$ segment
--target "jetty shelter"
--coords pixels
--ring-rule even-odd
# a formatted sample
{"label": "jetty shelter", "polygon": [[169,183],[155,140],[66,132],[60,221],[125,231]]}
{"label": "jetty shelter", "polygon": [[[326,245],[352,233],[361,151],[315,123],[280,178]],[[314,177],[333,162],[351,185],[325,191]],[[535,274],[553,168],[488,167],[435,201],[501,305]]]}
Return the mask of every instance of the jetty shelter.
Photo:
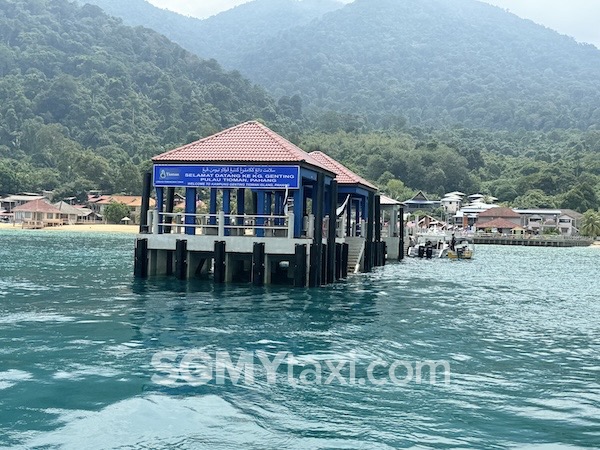
{"label": "jetty shelter", "polygon": [[[349,244],[349,271],[358,272],[367,271],[374,266],[383,265],[386,253],[385,242],[382,235],[383,227],[383,213],[389,209],[383,206],[377,187],[330,156],[320,151],[314,151],[309,154],[335,174],[338,185],[338,209],[343,221],[345,243]],[[399,258],[397,250],[393,250],[395,259]],[[373,224],[373,230],[369,229],[369,223]],[[395,242],[394,247],[398,249],[399,243]],[[369,219],[372,214],[372,222]]]}
{"label": "jetty shelter", "polygon": [[[260,123],[250,121],[154,157],[152,174],[145,177],[140,232],[136,244],[136,276],[174,275],[181,279],[205,276],[212,272],[214,282],[251,282],[256,285],[269,284],[292,284],[296,286],[319,286],[346,276],[348,264],[348,245],[345,241],[347,225],[342,218],[348,215],[348,201],[340,211],[340,199],[344,194],[339,191],[335,172],[317,159]],[[360,201],[359,221],[368,216],[366,228],[372,233],[364,239],[374,243],[374,195],[376,188],[369,184],[368,189],[355,193]],[[176,192],[184,192],[186,209],[182,212],[174,212]],[[207,212],[196,211],[199,197],[205,198],[208,208]],[[156,207],[150,211],[150,192],[155,189]]]}

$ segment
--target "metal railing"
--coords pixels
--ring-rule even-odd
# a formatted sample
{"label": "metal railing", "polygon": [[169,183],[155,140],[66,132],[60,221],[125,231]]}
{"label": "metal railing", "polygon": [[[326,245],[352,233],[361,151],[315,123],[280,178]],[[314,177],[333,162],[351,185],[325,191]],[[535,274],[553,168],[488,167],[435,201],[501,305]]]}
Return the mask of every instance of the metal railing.
{"label": "metal railing", "polygon": [[281,216],[265,215],[252,215],[226,214],[222,211],[216,214],[165,213],[154,210],[148,212],[148,224],[152,234],[183,234],[206,235],[219,237],[232,236],[277,237],[294,238],[294,213]]}

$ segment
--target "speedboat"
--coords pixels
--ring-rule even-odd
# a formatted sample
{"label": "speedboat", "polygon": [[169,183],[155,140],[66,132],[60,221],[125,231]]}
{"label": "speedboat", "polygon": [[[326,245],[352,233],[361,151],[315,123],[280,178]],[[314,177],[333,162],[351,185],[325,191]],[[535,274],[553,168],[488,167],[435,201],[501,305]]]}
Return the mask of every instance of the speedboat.
{"label": "speedboat", "polygon": [[408,249],[407,253],[409,257],[428,258],[426,259],[437,258],[445,258],[448,254],[449,248],[449,244],[445,235],[440,235],[425,234],[416,236],[416,239],[411,237],[411,244]]}
{"label": "speedboat", "polygon": [[472,238],[461,237],[453,243],[451,242],[450,248],[448,249],[447,256],[451,259],[472,259],[474,254],[474,242]]}

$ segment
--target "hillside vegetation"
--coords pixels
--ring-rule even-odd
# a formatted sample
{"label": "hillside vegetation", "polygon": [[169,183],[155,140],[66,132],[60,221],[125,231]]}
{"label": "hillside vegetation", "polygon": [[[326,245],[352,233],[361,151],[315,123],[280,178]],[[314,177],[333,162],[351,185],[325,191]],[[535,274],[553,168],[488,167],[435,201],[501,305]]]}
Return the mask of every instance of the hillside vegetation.
{"label": "hillside vegetation", "polygon": [[67,183],[110,191],[139,192],[139,167],[153,155],[168,148],[196,139],[249,119],[263,118],[275,126],[288,127],[289,121],[281,120],[275,102],[261,89],[234,72],[224,72],[215,61],[203,61],[150,29],[124,27],[119,20],[105,15],[98,7],[90,5],[79,7],[65,0],[0,0],[0,158],[0,192],[56,188]]}
{"label": "hillside vegetation", "polygon": [[[598,127],[600,120],[600,50],[513,15],[499,8],[473,0],[361,0],[330,11],[316,9],[314,1],[256,0],[197,23],[197,32],[179,32],[190,19],[150,7],[117,12],[127,20],[153,27],[201,56],[215,58],[265,87],[277,98],[299,94],[306,110],[319,120],[333,112],[353,115],[360,124],[385,128],[406,124],[410,126],[459,126],[500,130],[544,130]],[[298,18],[301,6],[312,13]],[[108,4],[117,0],[85,0]],[[164,24],[157,23],[163,14]]]}
{"label": "hillside vegetation", "polygon": [[[598,127],[598,51],[497,9],[474,1],[364,0],[327,12],[313,8],[318,2],[307,2],[307,21],[294,26],[293,1],[258,0],[212,18],[231,39],[224,48],[243,38],[236,24],[245,16],[247,30],[276,21],[280,27],[263,51],[254,54],[255,75],[275,84],[276,100],[237,72],[224,72],[215,60],[202,60],[155,32],[141,27],[131,28],[92,5],[78,6],[65,0],[0,0],[0,193],[57,189],[57,196],[81,195],[86,189],[139,194],[141,173],[149,167],[150,156],[247,120],[258,119],[308,150],[323,150],[381,186],[385,192],[403,201],[420,189],[437,196],[453,190],[488,193],[513,206],[568,207],[582,211],[600,206],[600,131]],[[248,45],[260,45],[268,31],[257,27],[246,33]],[[178,17],[145,4],[138,14],[170,14],[176,27]]]}

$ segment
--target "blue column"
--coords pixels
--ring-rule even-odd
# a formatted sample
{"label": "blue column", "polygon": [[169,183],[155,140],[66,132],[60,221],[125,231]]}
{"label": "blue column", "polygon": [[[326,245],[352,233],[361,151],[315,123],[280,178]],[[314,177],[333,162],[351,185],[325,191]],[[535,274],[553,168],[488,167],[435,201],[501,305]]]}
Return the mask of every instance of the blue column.
{"label": "blue column", "polygon": [[[230,204],[231,196],[231,190],[229,189],[224,189],[223,192],[223,211],[225,215],[230,215],[231,213],[231,202]],[[225,221],[225,236],[229,236],[230,234],[230,229],[226,226],[230,224],[230,218],[226,216]]]}
{"label": "blue column", "polygon": [[359,229],[361,214],[361,203],[360,199],[359,199],[355,201],[355,235],[358,236],[357,230]]}
{"label": "blue column", "polygon": [[[196,188],[186,188],[186,203],[185,214],[196,214]],[[185,215],[185,224],[192,225],[196,223],[195,217]],[[195,235],[196,231],[196,227],[185,227],[185,235]]]}
{"label": "blue column", "polygon": [[[257,190],[257,215],[266,215],[265,208],[265,192],[261,190]],[[260,228],[264,225],[264,218],[261,217],[256,219],[256,226],[257,224],[256,233],[256,237],[265,237],[265,232],[264,228]]]}
{"label": "blue column", "polygon": [[209,213],[211,216],[209,219],[209,224],[212,225],[216,225],[216,218],[215,216],[217,212],[217,189],[215,188],[211,188],[210,190],[209,209]]}
{"label": "blue column", "polygon": [[294,238],[301,238],[302,234],[302,227],[304,211],[304,205],[305,201],[304,196],[304,186],[300,186],[300,188],[293,191],[293,196],[294,202],[293,206],[294,218]]}
{"label": "blue column", "polygon": [[[156,187],[156,208],[158,212],[158,224],[163,223],[163,218],[162,211],[163,213],[164,195],[164,188],[160,187]],[[159,234],[163,234],[163,226],[159,224],[158,231]]]}

